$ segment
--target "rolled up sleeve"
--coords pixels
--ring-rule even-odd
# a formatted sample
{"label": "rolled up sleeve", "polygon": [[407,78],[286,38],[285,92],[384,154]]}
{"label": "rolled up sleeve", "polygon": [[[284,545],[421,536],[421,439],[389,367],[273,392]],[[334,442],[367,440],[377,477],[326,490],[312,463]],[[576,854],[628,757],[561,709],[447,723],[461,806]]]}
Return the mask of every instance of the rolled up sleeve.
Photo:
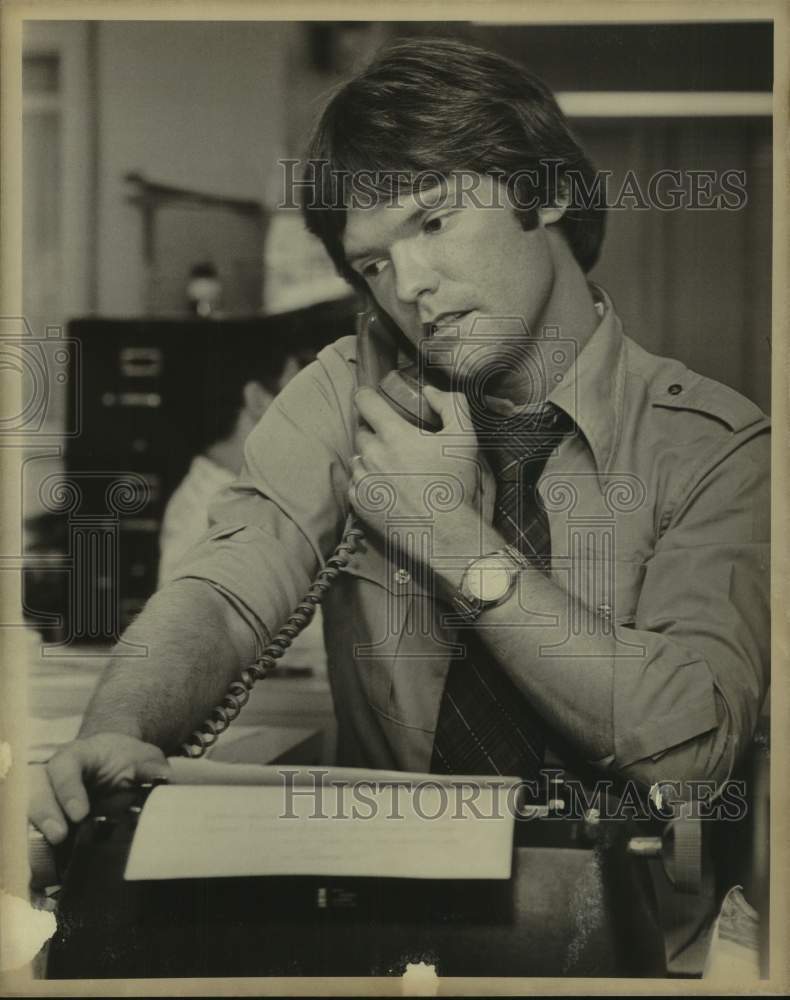
{"label": "rolled up sleeve", "polygon": [[672,778],[724,780],[752,737],[769,680],[770,636],[769,570],[770,488],[770,438],[766,427],[742,441],[734,440],[714,458],[700,465],[693,483],[685,489],[648,562],[635,616],[635,627],[622,630],[628,641],[644,646],[644,656],[615,658],[613,693],[614,754],[610,764],[623,774],[648,782]]}
{"label": "rolled up sleeve", "polygon": [[349,479],[348,457],[350,450],[355,371],[333,345],[291,381],[268,409],[245,444],[245,464],[239,479],[223,491],[209,510],[209,530],[180,562],[172,579],[198,578],[211,583],[244,609],[244,615],[263,644],[281,625],[309,588],[315,573],[340,540],[348,508],[346,493]]}

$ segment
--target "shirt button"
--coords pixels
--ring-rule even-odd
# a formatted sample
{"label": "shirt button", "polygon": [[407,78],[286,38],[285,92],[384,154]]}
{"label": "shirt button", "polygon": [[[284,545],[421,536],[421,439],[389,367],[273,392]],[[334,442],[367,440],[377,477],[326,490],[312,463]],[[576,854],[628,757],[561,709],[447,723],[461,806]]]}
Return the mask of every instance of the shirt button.
{"label": "shirt button", "polygon": [[672,785],[667,783],[655,783],[651,787],[648,793],[649,798],[659,811],[672,807],[678,799],[678,789]]}
{"label": "shirt button", "polygon": [[658,810],[663,810],[664,802],[662,785],[658,783],[654,783],[651,787],[648,794],[649,800],[655,805]]}
{"label": "shirt button", "polygon": [[405,568],[398,568],[394,574],[394,579],[397,584],[405,585],[411,581],[411,575]]}
{"label": "shirt button", "polygon": [[676,395],[682,392],[682,385],[675,383],[669,386],[667,391],[672,395]]}

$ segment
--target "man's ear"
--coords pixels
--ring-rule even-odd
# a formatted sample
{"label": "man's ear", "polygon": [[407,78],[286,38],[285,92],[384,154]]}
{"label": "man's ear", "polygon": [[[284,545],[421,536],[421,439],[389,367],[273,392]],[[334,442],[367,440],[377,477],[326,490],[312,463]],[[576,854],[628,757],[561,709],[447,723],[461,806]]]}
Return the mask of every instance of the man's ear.
{"label": "man's ear", "polygon": [[544,207],[538,209],[538,215],[540,223],[542,227],[556,223],[563,217],[570,204],[570,197],[569,186],[565,178],[561,179],[552,205]]}
{"label": "man's ear", "polygon": [[261,383],[255,380],[251,380],[246,383],[243,388],[242,393],[244,404],[244,408],[255,422],[257,422],[272,402],[274,398],[273,394]]}

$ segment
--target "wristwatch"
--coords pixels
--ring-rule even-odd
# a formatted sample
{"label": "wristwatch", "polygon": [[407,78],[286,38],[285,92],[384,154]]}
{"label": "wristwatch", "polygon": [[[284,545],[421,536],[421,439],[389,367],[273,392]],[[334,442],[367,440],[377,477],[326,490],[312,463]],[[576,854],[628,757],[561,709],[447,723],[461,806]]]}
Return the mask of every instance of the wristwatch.
{"label": "wristwatch", "polygon": [[460,584],[452,599],[453,606],[465,623],[474,623],[485,609],[502,604],[510,597],[517,584],[519,572],[530,565],[520,552],[512,546],[508,545],[503,548],[471,560],[465,568]]}

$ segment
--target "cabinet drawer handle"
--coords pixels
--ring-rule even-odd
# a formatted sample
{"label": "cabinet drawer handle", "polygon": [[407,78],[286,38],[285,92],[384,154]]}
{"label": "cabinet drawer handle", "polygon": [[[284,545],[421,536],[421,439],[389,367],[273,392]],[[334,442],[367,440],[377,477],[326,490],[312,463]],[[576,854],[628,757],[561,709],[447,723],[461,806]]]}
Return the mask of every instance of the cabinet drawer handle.
{"label": "cabinet drawer handle", "polygon": [[142,377],[147,378],[160,376],[162,369],[162,349],[151,347],[128,347],[120,350],[120,364],[121,372],[125,377],[136,378]]}
{"label": "cabinet drawer handle", "polygon": [[111,407],[115,406],[124,407],[133,407],[156,408],[161,407],[161,394],[153,392],[123,392],[119,393],[107,392],[102,395],[102,402],[105,407]]}

